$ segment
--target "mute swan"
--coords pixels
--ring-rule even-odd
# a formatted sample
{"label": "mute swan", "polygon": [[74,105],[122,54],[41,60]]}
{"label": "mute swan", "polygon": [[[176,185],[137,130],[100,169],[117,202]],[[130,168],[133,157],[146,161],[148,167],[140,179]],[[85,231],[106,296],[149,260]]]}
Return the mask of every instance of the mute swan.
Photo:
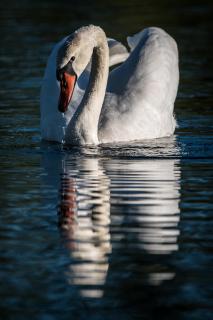
{"label": "mute swan", "polygon": [[[160,28],[153,27],[145,29],[127,40],[132,51],[129,56],[120,66],[109,73],[109,49],[104,31],[99,27],[91,25],[79,29],[57,45],[49,59],[41,92],[41,134],[43,139],[64,142],[74,145],[94,144],[149,139],[163,137],[173,134],[175,127],[175,120],[173,114],[174,103],[177,92],[179,77],[177,45],[173,38]],[[91,58],[91,73],[89,64]]]}

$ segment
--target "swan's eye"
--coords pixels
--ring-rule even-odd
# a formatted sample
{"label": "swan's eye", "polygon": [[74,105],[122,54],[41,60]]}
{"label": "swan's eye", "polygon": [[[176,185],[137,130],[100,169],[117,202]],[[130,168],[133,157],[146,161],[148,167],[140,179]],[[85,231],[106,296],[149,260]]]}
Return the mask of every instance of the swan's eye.
{"label": "swan's eye", "polygon": [[72,56],[70,60],[70,61],[74,61],[75,60],[75,56]]}

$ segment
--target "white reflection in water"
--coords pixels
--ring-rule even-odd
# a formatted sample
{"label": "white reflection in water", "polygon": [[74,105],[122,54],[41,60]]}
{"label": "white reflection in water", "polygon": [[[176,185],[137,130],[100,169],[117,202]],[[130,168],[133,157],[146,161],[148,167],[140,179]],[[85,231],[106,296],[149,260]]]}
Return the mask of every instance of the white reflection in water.
{"label": "white reflection in water", "polygon": [[71,264],[67,273],[69,283],[78,287],[82,296],[93,298],[101,297],[104,291],[100,288],[104,286],[108,268],[108,255],[111,251],[110,236],[109,228],[110,224],[110,200],[109,180],[105,174],[97,159],[83,159],[78,166],[78,173],[73,178],[71,168],[66,165],[62,178],[61,199],[59,207],[60,224],[65,234],[67,240],[67,246],[70,250],[70,252],[75,263]]}
{"label": "white reflection in water", "polygon": [[[70,253],[71,262],[66,274],[70,284],[75,287],[82,296],[90,298],[101,298],[109,280],[120,276],[113,273],[110,267],[112,263],[121,260],[127,252],[132,252],[136,255],[168,255],[177,250],[179,246],[177,242],[179,233],[178,226],[179,219],[180,177],[179,161],[171,159],[167,160],[128,160],[85,158],[76,158],[65,154],[60,161],[62,165],[60,187],[60,199],[58,209],[60,226],[67,248]],[[146,281],[152,285],[159,285],[162,281],[171,279],[176,275],[163,265],[157,269],[145,267]],[[131,264],[131,260],[125,257],[126,261]],[[45,166],[48,171],[48,160]],[[58,163],[56,167],[61,168]]]}
{"label": "white reflection in water", "polygon": [[[111,169],[111,202],[116,205],[126,206],[126,212],[128,212],[128,218],[130,222],[138,222],[139,230],[134,230],[134,228],[128,227],[129,232],[138,232],[138,238],[140,241],[140,246],[151,254],[168,253],[178,249],[177,238],[179,232],[177,228],[179,220],[179,182],[180,176],[178,162],[174,160],[145,160],[143,161],[136,161],[132,163],[128,161],[121,163],[116,163]],[[116,224],[122,223],[124,216],[119,215],[114,218],[119,220]],[[124,181],[121,180],[124,175]]]}

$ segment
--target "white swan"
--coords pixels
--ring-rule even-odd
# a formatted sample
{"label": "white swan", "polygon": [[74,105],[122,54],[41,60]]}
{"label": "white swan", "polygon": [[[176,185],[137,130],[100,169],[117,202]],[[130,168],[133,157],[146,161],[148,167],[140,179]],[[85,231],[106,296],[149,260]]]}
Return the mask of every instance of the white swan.
{"label": "white swan", "polygon": [[[122,65],[109,73],[109,50],[105,33],[100,27],[91,25],[79,29],[57,45],[50,56],[46,70],[41,92],[41,134],[43,139],[69,143],[74,145],[85,144],[94,144],[110,142],[127,141],[165,137],[173,134],[175,127],[175,120],[173,114],[174,102],[176,97],[179,78],[177,43],[166,32],[159,28],[148,28],[128,39],[132,52]],[[91,73],[88,66],[92,56]],[[56,72],[58,81],[56,80]]]}

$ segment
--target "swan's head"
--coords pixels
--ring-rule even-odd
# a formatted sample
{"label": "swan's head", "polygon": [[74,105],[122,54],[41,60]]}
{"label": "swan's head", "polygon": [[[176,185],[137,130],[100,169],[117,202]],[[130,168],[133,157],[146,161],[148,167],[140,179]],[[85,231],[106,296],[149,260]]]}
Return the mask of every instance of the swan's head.
{"label": "swan's head", "polygon": [[71,99],[77,79],[81,74],[84,70],[89,62],[95,45],[94,40],[89,31],[90,31],[91,26],[81,28],[69,36],[65,42],[59,49],[57,57],[57,66],[56,75],[57,79],[60,83],[60,94],[58,107],[60,112],[65,112],[67,109]]}

